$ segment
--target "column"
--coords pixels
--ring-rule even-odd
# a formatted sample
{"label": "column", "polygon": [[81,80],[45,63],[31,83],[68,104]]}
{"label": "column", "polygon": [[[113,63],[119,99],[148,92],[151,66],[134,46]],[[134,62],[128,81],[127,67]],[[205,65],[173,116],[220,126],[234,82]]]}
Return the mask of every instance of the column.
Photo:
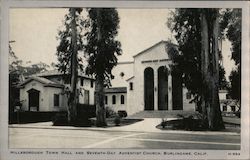
{"label": "column", "polygon": [[158,73],[157,69],[154,69],[154,110],[158,110]]}
{"label": "column", "polygon": [[172,104],[173,106],[172,101],[172,78],[171,71],[169,71],[168,76],[168,110],[173,110],[173,107]]}

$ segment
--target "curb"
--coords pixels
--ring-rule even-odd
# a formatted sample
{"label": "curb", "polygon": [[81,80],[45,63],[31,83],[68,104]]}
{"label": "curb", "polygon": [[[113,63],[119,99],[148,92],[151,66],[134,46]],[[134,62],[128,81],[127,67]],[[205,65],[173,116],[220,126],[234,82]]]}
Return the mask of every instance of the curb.
{"label": "curb", "polygon": [[27,126],[13,125],[9,125],[9,128],[24,128],[41,129],[52,129],[69,130],[79,130],[96,131],[100,131],[117,132],[131,132],[140,133],[144,132],[149,133],[161,133],[178,134],[188,134],[205,135],[232,135],[239,136],[240,134],[241,133],[233,132],[219,132],[201,131],[180,131],[172,130],[164,131],[160,130],[152,131],[146,131],[128,130],[122,130],[111,128],[106,128],[108,129],[102,128],[89,128],[77,127],[79,128],[72,127],[68,126],[70,127],[51,126]]}

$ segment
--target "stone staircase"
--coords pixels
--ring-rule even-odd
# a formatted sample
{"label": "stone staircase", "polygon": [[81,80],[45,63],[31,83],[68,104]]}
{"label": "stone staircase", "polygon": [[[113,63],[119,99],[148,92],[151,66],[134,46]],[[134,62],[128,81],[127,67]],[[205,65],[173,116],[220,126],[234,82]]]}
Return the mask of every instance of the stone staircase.
{"label": "stone staircase", "polygon": [[128,118],[139,118],[137,119],[146,118],[175,118],[179,117],[176,115],[180,114],[184,116],[189,115],[196,112],[192,111],[175,110],[170,111],[164,110],[153,110],[151,111],[141,111],[127,117]]}

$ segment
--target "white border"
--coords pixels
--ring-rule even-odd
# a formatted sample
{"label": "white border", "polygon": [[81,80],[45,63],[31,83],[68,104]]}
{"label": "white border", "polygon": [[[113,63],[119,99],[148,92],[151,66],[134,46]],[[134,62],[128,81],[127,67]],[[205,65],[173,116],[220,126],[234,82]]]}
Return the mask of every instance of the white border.
{"label": "white border", "polygon": [[[2,160],[12,159],[10,160],[19,159],[250,159],[249,150],[249,121],[250,117],[249,106],[249,67],[249,53],[250,48],[249,41],[250,34],[249,33],[249,2],[245,1],[241,1],[237,2],[233,1],[193,1],[129,1],[59,1],[23,1],[6,1],[2,2],[1,18],[1,39],[0,76],[1,77],[0,82],[0,106],[1,110],[0,115],[0,146],[0,159]],[[96,156],[70,157],[58,157],[45,155],[41,156],[32,155],[32,157],[29,155],[10,155],[8,147],[8,75],[8,40],[9,18],[8,12],[9,8],[14,8],[17,7],[23,8],[60,7],[105,7],[128,8],[242,8],[242,74],[242,99],[241,103],[242,109],[242,117],[241,122],[242,126],[241,131],[241,145],[240,156],[230,156],[227,154],[236,151],[223,150],[200,150],[202,152],[206,152],[209,156],[203,156],[190,157],[186,156],[164,157],[153,156],[134,157]],[[113,149],[92,149],[96,151],[107,151],[111,150],[116,151],[120,151]],[[46,151],[46,149],[30,149],[30,151]],[[181,150],[186,152],[193,151],[199,151],[199,150]],[[143,150],[132,150],[126,149],[126,151],[145,151]],[[180,150],[166,150],[169,151],[182,151]],[[48,149],[51,150],[58,151],[58,149]],[[64,151],[68,151],[70,149],[63,149]],[[80,151],[79,148],[73,151]],[[19,151],[19,148],[14,150]],[[23,152],[26,149],[22,149]]]}

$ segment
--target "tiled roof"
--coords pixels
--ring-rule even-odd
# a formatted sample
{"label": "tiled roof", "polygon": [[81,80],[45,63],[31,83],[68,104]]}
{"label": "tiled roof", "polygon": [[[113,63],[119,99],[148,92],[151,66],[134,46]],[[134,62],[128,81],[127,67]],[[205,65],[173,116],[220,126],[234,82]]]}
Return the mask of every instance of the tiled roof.
{"label": "tiled roof", "polygon": [[114,87],[112,88],[105,88],[104,91],[106,93],[127,93],[127,88],[125,87]]}
{"label": "tiled roof", "polygon": [[[45,77],[49,76],[62,75],[65,73],[61,72],[57,71],[59,70],[51,70],[47,71],[40,73],[32,75],[31,74],[32,78],[34,76]],[[78,76],[87,78],[91,79],[95,79],[91,76],[88,76],[88,75],[81,73],[83,72],[78,72]]]}
{"label": "tiled roof", "polygon": [[56,87],[63,88],[64,86],[64,85],[54,82],[48,79],[41,77],[34,76],[30,77],[22,83],[19,85],[21,87],[25,85],[33,80],[37,81],[43,84],[44,84],[45,87]]}

